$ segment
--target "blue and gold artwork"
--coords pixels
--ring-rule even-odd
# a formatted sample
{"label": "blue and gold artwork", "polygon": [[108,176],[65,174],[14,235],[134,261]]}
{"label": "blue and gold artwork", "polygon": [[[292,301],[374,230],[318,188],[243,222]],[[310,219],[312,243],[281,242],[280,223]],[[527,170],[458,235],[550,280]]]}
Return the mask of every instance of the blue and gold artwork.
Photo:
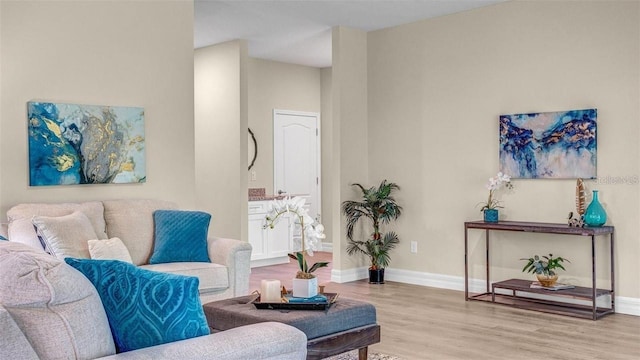
{"label": "blue and gold artwork", "polygon": [[146,181],[144,121],[144,109],[137,107],[117,107],[38,102],[28,102],[28,122],[30,186],[121,183],[142,183]]}
{"label": "blue and gold artwork", "polygon": [[568,111],[505,115],[500,115],[500,171],[516,178],[582,178],[591,179],[596,178],[596,129],[597,109],[585,109]]}

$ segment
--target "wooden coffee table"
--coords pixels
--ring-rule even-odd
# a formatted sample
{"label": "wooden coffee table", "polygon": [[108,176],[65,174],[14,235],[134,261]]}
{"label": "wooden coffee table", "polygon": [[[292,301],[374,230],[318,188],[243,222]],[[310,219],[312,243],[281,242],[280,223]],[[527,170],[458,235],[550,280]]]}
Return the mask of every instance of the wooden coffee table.
{"label": "wooden coffee table", "polygon": [[308,339],[307,352],[307,360],[316,360],[354,350],[359,350],[359,360],[367,360],[368,346],[380,342],[380,327],[376,322],[375,307],[368,303],[340,297],[328,310],[280,310],[256,309],[252,302],[256,297],[251,295],[241,297],[211,302],[203,305],[208,324],[212,332],[222,331],[241,326],[262,322],[272,321],[281,322],[296,327],[305,333]]}

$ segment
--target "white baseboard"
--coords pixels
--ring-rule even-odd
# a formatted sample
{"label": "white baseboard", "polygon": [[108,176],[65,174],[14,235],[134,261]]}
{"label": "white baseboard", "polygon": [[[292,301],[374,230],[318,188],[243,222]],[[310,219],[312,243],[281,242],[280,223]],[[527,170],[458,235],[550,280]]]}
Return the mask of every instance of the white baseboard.
{"label": "white baseboard", "polygon": [[362,268],[357,268],[340,271],[332,268],[331,275],[331,281],[338,283],[344,283],[368,278],[368,267],[360,267]]}
{"label": "white baseboard", "polygon": [[250,265],[251,268],[258,267],[275,265],[289,263],[289,258],[288,256],[284,256],[282,257],[271,258],[267,259],[251,260]]}
{"label": "white baseboard", "polygon": [[[385,280],[409,284],[454,290],[464,292],[464,277],[429,273],[398,269],[388,268],[385,271]],[[361,267],[342,271],[333,269],[331,273],[331,278],[333,282],[342,283],[360,280],[368,278],[368,267]],[[640,316],[640,299],[636,298],[623,297],[617,296],[615,300],[616,313]],[[470,279],[469,284],[469,291],[475,293],[480,293],[486,291],[486,284],[484,280],[478,279]]]}
{"label": "white baseboard", "polygon": [[333,243],[331,242],[322,242],[322,247],[321,251],[324,252],[333,252]]}
{"label": "white baseboard", "polygon": [[615,300],[616,313],[628,314],[629,315],[640,316],[640,299],[636,298],[623,297],[617,296]]}

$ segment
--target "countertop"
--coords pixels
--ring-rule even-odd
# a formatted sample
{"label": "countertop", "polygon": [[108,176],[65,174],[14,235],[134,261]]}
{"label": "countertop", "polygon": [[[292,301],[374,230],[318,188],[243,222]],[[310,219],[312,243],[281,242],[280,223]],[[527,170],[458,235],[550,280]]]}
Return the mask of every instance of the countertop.
{"label": "countertop", "polygon": [[261,201],[280,200],[286,197],[288,195],[263,195],[259,196],[249,196],[248,200],[251,201]]}

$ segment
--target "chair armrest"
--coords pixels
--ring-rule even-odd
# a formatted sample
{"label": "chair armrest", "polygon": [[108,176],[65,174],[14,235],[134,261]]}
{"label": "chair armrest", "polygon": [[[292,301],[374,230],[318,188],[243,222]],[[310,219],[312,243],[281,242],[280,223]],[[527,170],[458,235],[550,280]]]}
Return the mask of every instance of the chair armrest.
{"label": "chair armrest", "polygon": [[250,261],[252,248],[249,243],[234,239],[213,237],[208,237],[208,251],[210,260],[215,263],[227,266],[229,274],[229,284],[233,291],[234,297],[247,295],[249,291]]}
{"label": "chair armrest", "polygon": [[270,322],[264,322],[240,327],[209,335],[146,348],[105,357],[100,359],[111,360],[150,360],[163,359],[236,360],[240,359],[283,360],[298,360],[306,358],[307,348],[307,339],[305,334],[296,328],[282,323]]}

